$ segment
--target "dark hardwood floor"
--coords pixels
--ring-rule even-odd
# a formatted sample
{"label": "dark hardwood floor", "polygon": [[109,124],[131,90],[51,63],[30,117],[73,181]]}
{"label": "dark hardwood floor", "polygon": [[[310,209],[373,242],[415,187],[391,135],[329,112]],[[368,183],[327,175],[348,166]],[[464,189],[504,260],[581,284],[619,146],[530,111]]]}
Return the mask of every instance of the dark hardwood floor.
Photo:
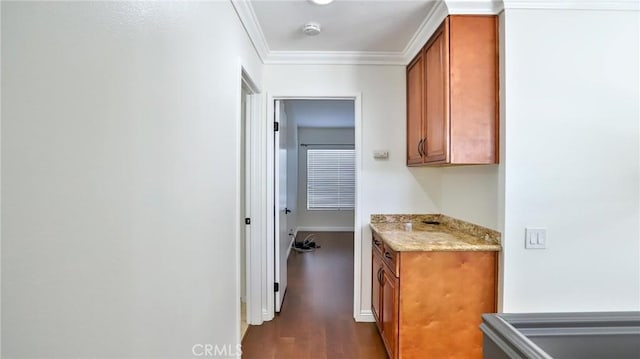
{"label": "dark hardwood floor", "polygon": [[[388,358],[374,323],[356,323],[353,318],[353,232],[318,232],[315,237],[316,242],[322,247],[313,252],[303,253],[292,251],[288,261],[288,286],[282,310],[274,319],[259,326],[250,326],[243,340],[242,357],[246,359],[284,359],[288,358],[303,359],[328,359],[351,358],[381,359]],[[299,232],[298,238],[302,239],[309,233]]]}

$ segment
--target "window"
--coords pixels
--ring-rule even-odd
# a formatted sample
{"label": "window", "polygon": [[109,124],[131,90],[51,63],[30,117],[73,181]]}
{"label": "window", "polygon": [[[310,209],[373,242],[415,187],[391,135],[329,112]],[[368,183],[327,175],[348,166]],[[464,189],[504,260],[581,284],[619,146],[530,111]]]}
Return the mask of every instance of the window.
{"label": "window", "polygon": [[355,151],[352,149],[307,149],[307,210],[353,209],[355,200]]}

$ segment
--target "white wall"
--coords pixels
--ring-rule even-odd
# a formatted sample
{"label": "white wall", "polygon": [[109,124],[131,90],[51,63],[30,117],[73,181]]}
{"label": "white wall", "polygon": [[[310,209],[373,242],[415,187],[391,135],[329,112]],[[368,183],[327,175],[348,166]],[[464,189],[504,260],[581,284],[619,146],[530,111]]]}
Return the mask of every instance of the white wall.
{"label": "white wall", "polygon": [[[298,156],[298,182],[300,185],[298,188],[298,202],[299,214],[298,227],[302,230],[318,230],[325,229],[329,231],[334,230],[353,230],[354,222],[354,210],[307,210],[307,190],[306,186],[307,182],[307,154],[306,150],[310,148],[332,148],[330,147],[322,146],[320,147],[301,147]],[[299,141],[303,144],[347,144],[354,145],[355,133],[353,128],[299,128]],[[336,148],[345,148],[343,145]]]}
{"label": "white wall", "polygon": [[[406,135],[405,70],[404,66],[303,65],[265,65],[264,80],[265,89],[273,96],[336,96],[361,94],[362,123],[360,130],[360,137],[356,137],[356,142],[361,141],[361,151],[360,206],[358,214],[360,225],[356,230],[361,234],[362,251],[357,254],[361,260],[361,281],[359,302],[363,317],[370,313],[371,263],[371,233],[368,225],[371,213],[430,213],[439,211],[435,202],[440,193],[438,169],[428,168],[411,169],[406,166],[405,149]],[[391,158],[382,161],[374,160],[372,156],[374,150],[388,150]],[[356,122],[356,134],[360,125]]]}
{"label": "white wall", "polygon": [[6,358],[36,357],[191,358],[194,343],[236,344],[239,338],[239,316],[237,254],[239,199],[239,175],[240,59],[258,83],[263,69],[229,2],[2,2],[2,356]]}
{"label": "white wall", "polygon": [[[505,195],[504,230],[504,312],[640,310],[639,149],[639,62],[640,20],[637,12],[508,10],[505,14],[505,69],[506,95],[504,132],[506,144],[505,173],[500,182]],[[548,228],[547,250],[524,250],[524,232],[526,226],[539,226]]]}
{"label": "white wall", "polygon": [[498,217],[499,213],[498,202],[498,165],[481,165],[477,166],[442,167],[441,180],[440,213],[493,229],[499,229]]}

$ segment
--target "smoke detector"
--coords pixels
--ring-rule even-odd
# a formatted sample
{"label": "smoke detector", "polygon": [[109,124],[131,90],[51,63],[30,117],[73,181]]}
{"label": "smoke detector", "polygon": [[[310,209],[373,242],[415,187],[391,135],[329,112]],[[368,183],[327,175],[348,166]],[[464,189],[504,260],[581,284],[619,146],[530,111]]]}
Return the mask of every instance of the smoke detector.
{"label": "smoke detector", "polygon": [[314,36],[320,34],[321,30],[320,24],[313,22],[309,22],[303,26],[302,30],[306,35],[310,36]]}

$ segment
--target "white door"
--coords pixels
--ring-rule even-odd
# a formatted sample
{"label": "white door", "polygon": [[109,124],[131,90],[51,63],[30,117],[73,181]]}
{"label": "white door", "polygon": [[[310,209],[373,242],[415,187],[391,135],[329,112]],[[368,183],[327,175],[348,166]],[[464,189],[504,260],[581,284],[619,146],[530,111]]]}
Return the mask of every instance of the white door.
{"label": "white door", "polygon": [[286,115],[283,110],[283,101],[275,100],[275,121],[278,125],[278,131],[274,133],[275,139],[274,169],[275,177],[275,196],[274,200],[277,210],[275,214],[275,224],[274,228],[275,244],[274,252],[275,256],[275,282],[278,288],[275,292],[275,311],[280,312],[285,293],[287,286],[287,255],[290,244],[290,237],[287,230],[287,215],[289,211],[287,208],[287,137]]}

